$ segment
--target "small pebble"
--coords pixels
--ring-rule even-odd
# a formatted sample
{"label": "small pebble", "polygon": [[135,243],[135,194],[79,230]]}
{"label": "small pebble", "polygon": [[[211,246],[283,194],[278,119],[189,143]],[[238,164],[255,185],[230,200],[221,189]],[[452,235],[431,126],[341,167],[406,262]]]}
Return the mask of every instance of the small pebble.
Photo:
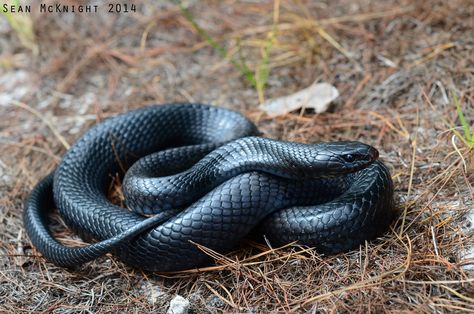
{"label": "small pebble", "polygon": [[177,295],[171,300],[170,305],[167,311],[167,314],[184,314],[188,313],[190,305],[190,301],[184,298],[179,295]]}

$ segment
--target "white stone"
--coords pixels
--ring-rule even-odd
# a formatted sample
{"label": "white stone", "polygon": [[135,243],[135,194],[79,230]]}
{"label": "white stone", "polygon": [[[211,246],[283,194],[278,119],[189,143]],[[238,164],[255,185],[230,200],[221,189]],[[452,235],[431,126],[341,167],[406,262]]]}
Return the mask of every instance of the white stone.
{"label": "white stone", "polygon": [[167,309],[167,314],[184,314],[188,313],[190,305],[190,301],[184,298],[179,295],[176,295],[171,301],[168,310]]}
{"label": "white stone", "polygon": [[300,108],[312,108],[317,113],[325,112],[327,110],[330,103],[339,96],[338,90],[332,85],[328,83],[316,83],[316,82],[304,89],[290,95],[269,100],[261,104],[259,108],[271,116],[277,116],[285,114]]}

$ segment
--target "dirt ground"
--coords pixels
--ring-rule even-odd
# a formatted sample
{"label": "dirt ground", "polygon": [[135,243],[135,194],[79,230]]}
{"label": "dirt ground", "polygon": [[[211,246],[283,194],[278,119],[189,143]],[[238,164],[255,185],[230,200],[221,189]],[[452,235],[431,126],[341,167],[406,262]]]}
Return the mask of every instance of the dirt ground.
{"label": "dirt ground", "polygon": [[[429,313],[474,312],[474,191],[474,150],[469,144],[456,108],[456,98],[472,134],[474,130],[474,3],[470,1],[384,1],[364,0],[312,1],[296,0],[276,2],[272,1],[209,1],[186,1],[192,18],[172,2],[135,1],[137,12],[106,13],[40,13],[36,11],[28,14],[36,34],[27,48],[4,17],[0,17],[0,311],[10,313],[35,312],[151,312],[165,313],[176,294],[189,301],[191,313],[224,312],[323,312],[339,313],[398,312]],[[393,177],[400,216],[382,237],[350,252],[333,256],[323,256],[310,249],[295,245],[273,250],[251,243],[244,243],[240,249],[225,257],[216,255],[216,266],[201,271],[177,274],[152,274],[128,267],[112,256],[105,256],[74,271],[59,268],[46,261],[32,246],[23,228],[21,217],[23,203],[34,185],[57,165],[67,146],[98,121],[121,112],[151,104],[180,101],[209,103],[240,111],[253,120],[268,137],[306,142],[326,140],[360,140],[378,148]],[[316,114],[310,111],[293,112],[279,118],[271,118],[257,108],[261,100],[290,94],[308,86],[315,81],[332,83],[341,93],[326,113]],[[268,54],[268,83],[259,92],[230,60],[245,60],[251,72],[265,65],[266,50]],[[58,228],[54,235],[72,245],[80,242],[67,228]],[[213,43],[217,43],[228,53],[223,57]],[[276,35],[273,44],[268,48],[270,34]],[[75,4],[83,2],[63,0],[62,4]]]}

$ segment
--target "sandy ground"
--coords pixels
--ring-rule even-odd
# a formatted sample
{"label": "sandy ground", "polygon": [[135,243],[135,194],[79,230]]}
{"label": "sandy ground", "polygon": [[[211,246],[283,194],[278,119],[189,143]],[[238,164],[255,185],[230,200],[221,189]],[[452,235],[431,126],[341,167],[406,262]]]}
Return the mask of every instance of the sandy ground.
{"label": "sandy ground", "polygon": [[[29,15],[35,31],[34,49],[25,48],[4,17],[0,19],[0,312],[166,312],[174,296],[181,295],[193,313],[216,312],[308,311],[319,312],[398,312],[437,313],[474,311],[473,197],[474,167],[473,148],[461,140],[464,135],[454,102],[457,97],[471,131],[474,120],[474,36],[474,4],[469,1],[303,1],[281,1],[275,41],[270,49],[268,85],[260,95],[236,67],[217,52],[172,2],[136,2],[137,12],[109,14],[41,14],[35,11]],[[21,222],[22,206],[29,192],[42,176],[53,170],[70,144],[92,125],[115,114],[150,104],[179,101],[209,103],[241,111],[254,121],[268,137],[307,142],[326,140],[359,140],[377,147],[392,173],[400,216],[383,237],[350,252],[333,256],[322,256],[312,250],[296,246],[273,250],[248,242],[227,257],[216,257],[216,267],[198,273],[166,275],[147,273],[127,267],[112,256],[105,256],[74,271],[59,268],[46,261],[31,245]],[[235,59],[244,58],[252,72],[262,64],[262,54],[274,24],[274,1],[188,1],[188,5],[196,23]],[[293,112],[278,118],[270,118],[257,108],[261,99],[292,94],[315,81],[332,83],[341,93],[326,113],[315,114],[310,111]],[[56,218],[55,236],[72,245],[81,242]]]}

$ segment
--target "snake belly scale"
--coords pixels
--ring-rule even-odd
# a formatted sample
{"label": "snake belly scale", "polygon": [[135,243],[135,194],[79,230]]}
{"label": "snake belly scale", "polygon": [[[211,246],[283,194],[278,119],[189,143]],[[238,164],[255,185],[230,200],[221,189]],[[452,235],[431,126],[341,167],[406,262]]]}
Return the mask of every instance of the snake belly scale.
{"label": "snake belly scale", "polygon": [[[239,113],[221,108],[198,104],[168,104],[150,106],[121,114],[97,124],[74,143],[65,155],[56,170],[39,182],[28,197],[23,216],[26,230],[34,246],[50,261],[59,266],[76,267],[111,251],[128,265],[151,271],[175,271],[200,266],[209,261],[209,257],[199,250],[193,242],[220,252],[230,251],[241,239],[251,234],[255,237],[265,236],[272,245],[280,245],[295,241],[315,248],[323,253],[335,253],[350,249],[383,233],[394,217],[393,186],[389,172],[384,164],[378,160],[378,152],[371,146],[357,142],[336,142],[309,144],[279,141],[262,138],[254,124]],[[94,238],[96,242],[84,247],[68,247],[55,240],[48,227],[48,212],[56,206],[65,223],[80,235]],[[127,171],[122,182],[127,208],[114,205],[106,196],[113,175]]]}

